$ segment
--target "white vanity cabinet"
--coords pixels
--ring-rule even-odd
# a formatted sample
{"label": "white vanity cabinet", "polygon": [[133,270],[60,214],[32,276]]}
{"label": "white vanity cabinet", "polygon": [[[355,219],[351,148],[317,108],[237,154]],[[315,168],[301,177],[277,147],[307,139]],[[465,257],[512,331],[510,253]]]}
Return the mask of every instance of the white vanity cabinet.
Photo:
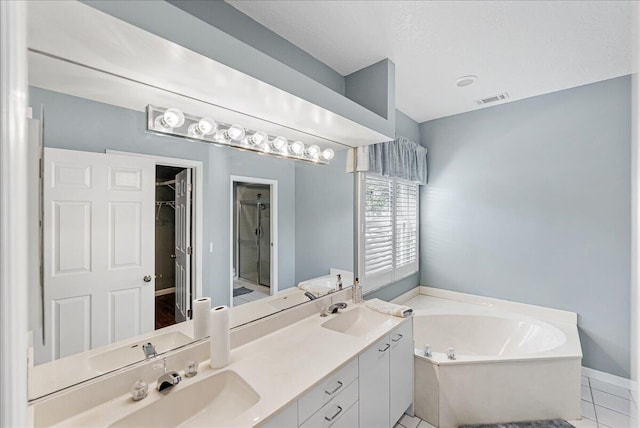
{"label": "white vanity cabinet", "polygon": [[413,343],[412,324],[411,320],[402,324],[359,356],[359,403],[360,427],[375,428],[385,428],[392,427],[400,418],[404,412],[413,403]]}
{"label": "white vanity cabinet", "polygon": [[290,404],[265,423],[261,428],[388,428],[394,425],[413,402],[413,328],[412,319],[403,323],[335,372],[325,378],[295,402]]}

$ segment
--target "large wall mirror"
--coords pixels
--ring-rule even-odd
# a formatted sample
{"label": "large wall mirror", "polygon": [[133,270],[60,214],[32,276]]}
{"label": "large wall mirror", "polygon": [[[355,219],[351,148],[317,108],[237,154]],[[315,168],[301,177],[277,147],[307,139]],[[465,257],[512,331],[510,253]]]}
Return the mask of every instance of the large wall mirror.
{"label": "large wall mirror", "polygon": [[[332,145],[337,154],[329,165],[317,165],[147,132],[145,106],[133,109],[92,97],[91,85],[101,81],[100,70],[85,70],[98,78],[85,79],[42,65],[51,60],[31,51],[29,103],[34,113],[29,132],[34,156],[43,145],[42,212],[42,283],[30,288],[32,348],[29,398],[34,399],[150,357],[149,341],[157,354],[194,342],[191,319],[193,299],[210,296],[213,305],[231,305],[231,324],[236,327],[315,298],[297,287],[309,279],[333,287],[339,273],[345,286],[352,284],[354,177],[345,172],[346,146]],[[180,94],[166,92],[166,101],[185,106]],[[103,76],[112,84],[114,75]],[[105,91],[96,85],[95,93]]]}

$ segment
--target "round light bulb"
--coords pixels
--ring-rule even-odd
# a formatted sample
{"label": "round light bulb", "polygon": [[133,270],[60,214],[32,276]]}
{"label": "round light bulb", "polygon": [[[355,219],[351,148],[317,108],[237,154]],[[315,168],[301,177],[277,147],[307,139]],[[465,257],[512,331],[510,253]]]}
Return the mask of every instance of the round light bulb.
{"label": "round light bulb", "polygon": [[266,133],[262,132],[255,132],[249,139],[250,143],[254,145],[259,146],[261,145],[268,140],[268,137]]}
{"label": "round light bulb", "polygon": [[320,153],[320,147],[314,144],[306,148],[305,153],[309,158],[313,159],[317,159]]}
{"label": "round light bulb", "polygon": [[185,120],[184,114],[179,110],[175,108],[169,108],[163,113],[161,122],[164,128],[179,128],[184,124]]}
{"label": "round light bulb", "polygon": [[271,145],[274,150],[278,152],[282,151],[286,146],[288,142],[286,138],[281,136],[278,136],[271,141]]}
{"label": "round light bulb", "polygon": [[245,129],[238,125],[232,125],[226,132],[227,136],[231,139],[237,141],[239,141],[243,139],[245,135]]}
{"label": "round light bulb", "polygon": [[322,160],[329,161],[334,158],[335,154],[333,150],[329,148],[325,148],[321,153]]}
{"label": "round light bulb", "polygon": [[295,155],[298,156],[302,155],[304,151],[304,145],[302,142],[298,141],[294,141],[294,142],[290,144],[289,149],[290,152]]}
{"label": "round light bulb", "polygon": [[211,118],[206,117],[199,120],[197,124],[197,128],[199,133],[204,136],[212,134],[217,131],[218,124]]}

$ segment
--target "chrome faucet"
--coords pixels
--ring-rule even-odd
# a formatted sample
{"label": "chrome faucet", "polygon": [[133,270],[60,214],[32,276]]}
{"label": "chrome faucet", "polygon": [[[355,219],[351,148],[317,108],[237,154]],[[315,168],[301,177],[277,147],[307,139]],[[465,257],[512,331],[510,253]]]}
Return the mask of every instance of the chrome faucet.
{"label": "chrome faucet", "polygon": [[317,296],[316,296],[310,292],[308,291],[304,293],[305,296],[311,300],[313,300],[317,299]]}
{"label": "chrome faucet", "polygon": [[151,344],[153,343],[148,342],[142,346],[143,350],[145,354],[145,358],[148,359],[157,356],[157,351],[156,353],[155,346]]}
{"label": "chrome faucet", "polygon": [[159,392],[162,392],[170,389],[177,385],[182,379],[179,373],[175,371],[167,371],[166,362],[166,358],[163,359],[164,374],[159,377],[156,388]]}
{"label": "chrome faucet", "polygon": [[339,309],[344,309],[347,307],[347,303],[343,302],[339,302],[329,306],[326,310],[323,309],[322,313],[321,311],[321,316],[325,317],[326,316],[330,314],[334,314],[339,312]]}

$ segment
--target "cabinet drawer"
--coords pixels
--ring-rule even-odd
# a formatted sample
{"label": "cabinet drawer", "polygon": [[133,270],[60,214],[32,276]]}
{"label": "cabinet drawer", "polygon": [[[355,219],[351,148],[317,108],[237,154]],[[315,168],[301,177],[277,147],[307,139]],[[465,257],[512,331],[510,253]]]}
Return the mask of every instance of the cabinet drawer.
{"label": "cabinet drawer", "polygon": [[358,361],[357,357],[333,374],[329,376],[313,389],[298,400],[298,420],[300,425],[315,413],[319,409],[341,393],[358,377]]}
{"label": "cabinet drawer", "polygon": [[[352,428],[358,426],[358,408],[357,404],[358,398],[358,381],[354,380],[351,384],[345,387],[344,391],[337,396],[308,419],[305,423],[300,426],[302,428],[326,428],[334,426],[337,427],[347,427]],[[351,413],[355,412],[355,416]]]}

